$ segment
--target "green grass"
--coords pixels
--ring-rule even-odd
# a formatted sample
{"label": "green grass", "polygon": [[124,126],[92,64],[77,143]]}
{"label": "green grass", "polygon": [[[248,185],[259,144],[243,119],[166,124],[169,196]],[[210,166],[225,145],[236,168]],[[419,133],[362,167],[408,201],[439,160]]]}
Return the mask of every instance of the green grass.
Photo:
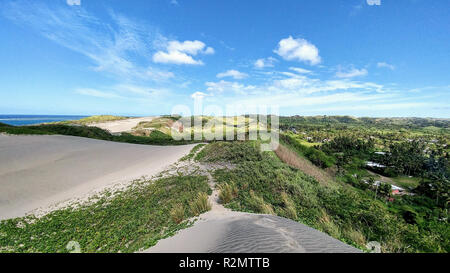
{"label": "green grass", "polygon": [[215,142],[208,145],[201,151],[196,155],[195,160],[207,162],[228,162],[235,163],[243,161],[256,160],[261,160],[261,155],[257,148],[258,142],[253,141],[249,141],[243,142],[237,141],[235,142]]}
{"label": "green grass", "polygon": [[219,185],[219,199],[222,204],[226,204],[228,203],[237,196],[237,192],[238,192],[237,188],[234,184],[233,182],[229,183],[223,183]]}
{"label": "green grass", "polygon": [[189,154],[186,155],[179,160],[183,161],[186,161],[191,159],[194,158],[194,157],[199,150],[207,144],[199,144],[197,145],[193,148],[191,150],[189,153]]}
{"label": "green grass", "polygon": [[327,168],[332,166],[335,164],[335,160],[332,156],[326,155],[323,151],[316,149],[311,143],[307,143],[310,144],[305,146],[304,141],[300,140],[291,134],[280,134],[280,142],[291,149],[291,150],[295,151],[298,155],[306,158],[313,163],[313,164],[322,168]]}
{"label": "green grass", "polygon": [[41,124],[43,125],[23,126],[0,126],[0,132],[5,132],[3,133],[22,135],[20,134],[30,135],[34,134],[47,135],[51,135],[55,134],[76,136],[107,140],[113,140],[114,137],[107,131],[96,127],[92,127],[76,125],[76,126],[60,124]]}
{"label": "green grass", "polygon": [[55,122],[55,124],[73,124],[84,125],[96,123],[100,123],[114,121],[128,119],[129,117],[118,116],[108,115],[97,115],[88,117],[79,120],[63,121],[59,122]]}
{"label": "green grass", "polygon": [[166,134],[170,134],[171,133],[171,129],[170,128],[174,122],[174,119],[170,117],[158,117],[160,118],[156,118],[152,119],[154,120],[141,122],[136,126],[132,129],[138,130],[143,129],[155,129],[160,131]]}
{"label": "green grass", "polygon": [[398,177],[392,177],[391,179],[395,185],[399,186],[406,189],[413,189],[417,187],[418,186],[421,179],[417,177],[400,176]]}
{"label": "green grass", "polygon": [[[407,223],[399,213],[392,211],[386,203],[378,199],[374,199],[372,194],[338,182],[325,185],[321,185],[313,178],[285,164],[276,158],[272,152],[260,153],[256,142],[211,143],[203,149],[201,159],[206,161],[227,160],[236,164],[236,169],[230,170],[216,170],[213,175],[219,185],[233,184],[237,189],[233,190],[236,194],[226,206],[235,210],[259,213],[269,213],[293,219],[325,232],[334,237],[345,242],[363,249],[366,243],[370,241],[379,241],[384,252],[446,252],[450,251],[449,238],[449,233],[446,222],[430,220],[427,225],[416,225]],[[245,157],[239,151],[246,148]]]}
{"label": "green grass", "polygon": [[[109,198],[106,196],[92,204],[84,205],[76,209],[69,208],[55,211],[39,219],[32,216],[5,220],[0,222],[0,252],[68,252],[66,246],[69,241],[75,241],[80,244],[82,252],[132,252],[153,246],[158,240],[173,235],[177,230],[187,227],[190,223],[181,221],[197,214],[198,210],[190,209],[190,202],[210,191],[206,177],[200,176],[173,177],[160,179],[153,182],[147,181],[138,183],[136,187],[131,187]],[[200,211],[206,209],[200,205]]]}
{"label": "green grass", "polygon": [[13,127],[13,126],[8,124],[2,123],[0,121],[0,127]]}
{"label": "green grass", "polygon": [[170,136],[159,131],[152,131],[149,136],[137,136],[127,133],[123,133],[120,135],[112,135],[107,131],[100,128],[81,125],[51,124],[45,124],[30,126],[2,126],[0,123],[0,132],[16,135],[53,135],[57,134],[91,138],[95,139],[138,144],[159,145],[181,145],[194,143],[198,143],[199,141],[180,140],[180,141],[175,140]]}

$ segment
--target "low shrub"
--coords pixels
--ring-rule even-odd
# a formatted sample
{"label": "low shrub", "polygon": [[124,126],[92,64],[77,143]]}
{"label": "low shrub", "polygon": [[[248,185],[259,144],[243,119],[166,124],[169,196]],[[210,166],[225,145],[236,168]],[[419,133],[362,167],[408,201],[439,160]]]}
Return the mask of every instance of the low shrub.
{"label": "low shrub", "polygon": [[236,163],[246,161],[257,161],[262,159],[261,154],[259,150],[259,144],[255,141],[248,141],[244,142],[240,141],[233,142],[215,142],[208,145],[200,152],[196,155],[195,159],[199,161],[210,162],[227,162]]}
{"label": "low shrub", "polygon": [[197,216],[211,209],[211,204],[209,203],[208,196],[206,193],[202,192],[200,193],[199,193],[196,199],[190,203],[190,207],[193,214]]}
{"label": "low shrub", "polygon": [[175,205],[170,212],[170,214],[172,218],[173,221],[178,224],[182,222],[184,220],[185,212],[183,204],[180,203]]}
{"label": "low shrub", "polygon": [[222,204],[226,204],[228,203],[237,196],[238,192],[237,188],[233,182],[228,183],[218,185],[220,191],[219,192],[219,197],[220,201]]}

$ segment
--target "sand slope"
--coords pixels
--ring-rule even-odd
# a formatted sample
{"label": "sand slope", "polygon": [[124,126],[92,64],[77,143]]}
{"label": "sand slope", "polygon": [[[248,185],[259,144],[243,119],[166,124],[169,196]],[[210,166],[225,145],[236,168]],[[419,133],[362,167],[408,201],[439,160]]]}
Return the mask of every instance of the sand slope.
{"label": "sand slope", "polygon": [[147,122],[151,121],[155,118],[158,118],[156,117],[142,117],[140,118],[131,118],[122,120],[112,121],[101,123],[97,123],[89,124],[88,126],[98,127],[102,129],[107,130],[114,134],[115,133],[126,132],[130,131],[141,122]]}
{"label": "sand slope", "polygon": [[189,152],[196,145],[174,146],[161,146],[139,145],[104,141],[85,138],[66,136],[10,136],[0,135],[0,219],[22,216],[34,209],[47,207],[58,202],[85,195],[93,191],[119,183],[127,182],[145,175],[150,176],[156,174]]}
{"label": "sand slope", "polygon": [[223,215],[218,215],[212,211],[202,215],[202,219],[195,223],[193,227],[181,230],[176,236],[159,241],[158,244],[143,252],[154,253],[357,253],[361,251],[327,235],[319,231],[297,222],[281,217],[270,215],[263,215],[235,212],[230,212]]}

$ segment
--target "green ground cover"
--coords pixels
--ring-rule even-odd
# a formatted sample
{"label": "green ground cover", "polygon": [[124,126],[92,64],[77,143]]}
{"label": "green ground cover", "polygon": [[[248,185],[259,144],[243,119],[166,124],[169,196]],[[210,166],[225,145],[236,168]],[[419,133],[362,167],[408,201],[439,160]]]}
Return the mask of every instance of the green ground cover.
{"label": "green ground cover", "polygon": [[178,230],[189,226],[189,222],[183,220],[208,210],[204,203],[204,196],[210,192],[206,177],[200,176],[177,176],[150,181],[140,181],[134,183],[134,187],[130,187],[112,196],[105,194],[98,200],[73,208],[67,208],[54,211],[41,218],[37,218],[33,216],[4,220],[0,222],[0,252],[68,252],[67,245],[71,240],[79,243],[82,252],[134,252],[140,249],[152,247],[158,240],[172,235]]}
{"label": "green ground cover", "polygon": [[[230,170],[218,170],[213,174],[220,187],[226,189],[226,206],[235,210],[259,213],[268,213],[290,218],[325,232],[338,239],[363,249],[366,243],[370,241],[379,241],[384,252],[448,252],[450,248],[449,241],[450,236],[447,221],[440,221],[436,218],[431,217],[426,213],[433,213],[433,203],[422,206],[423,211],[416,214],[417,210],[417,201],[409,197],[394,204],[388,204],[383,200],[375,198],[371,191],[365,191],[337,181],[324,185],[320,184],[313,178],[283,163],[271,152],[259,153],[257,142],[219,142],[210,144],[201,151],[200,161],[224,161],[236,163],[236,169]],[[415,218],[424,220],[421,224],[410,222],[404,219]],[[245,156],[239,151],[246,150]],[[423,202],[431,202],[426,197]],[[434,211],[438,215],[444,211]],[[408,212],[411,207],[413,212]]]}

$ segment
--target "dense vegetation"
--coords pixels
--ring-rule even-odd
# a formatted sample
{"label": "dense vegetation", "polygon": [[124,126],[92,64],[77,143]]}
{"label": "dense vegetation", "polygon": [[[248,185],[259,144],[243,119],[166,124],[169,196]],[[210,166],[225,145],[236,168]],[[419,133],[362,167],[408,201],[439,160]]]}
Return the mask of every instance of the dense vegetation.
{"label": "dense vegetation", "polygon": [[68,208],[55,211],[41,218],[37,218],[33,216],[4,220],[0,222],[0,252],[68,252],[67,245],[71,240],[79,243],[82,252],[133,252],[143,248],[148,248],[164,237],[172,236],[176,231],[189,225],[184,219],[197,215],[210,209],[204,199],[210,191],[206,177],[200,176],[177,176],[153,181],[140,181],[125,190],[111,196],[105,195],[95,202],[82,205],[75,208]]}
{"label": "dense vegetation", "polygon": [[[450,142],[449,119],[389,118],[385,119],[342,117],[296,117],[281,118],[280,127],[284,129],[280,140],[299,155],[306,158],[329,173],[333,173],[337,181],[345,183],[378,199],[385,202],[388,209],[398,217],[421,230],[438,232],[442,224],[448,225],[448,210],[450,186]],[[392,195],[392,186],[402,186],[406,191],[399,195]],[[321,151],[320,160],[314,160],[309,154],[317,153],[309,150]],[[444,231],[443,235],[448,237],[448,232]]]}
{"label": "dense vegetation", "polygon": [[332,125],[349,126],[362,126],[375,128],[404,129],[416,129],[429,127],[433,127],[447,129],[450,127],[450,119],[418,118],[374,118],[366,117],[358,118],[350,116],[300,116],[280,117],[280,125],[281,129],[286,129],[298,126],[312,125],[315,126],[319,125],[326,126]]}
{"label": "dense vegetation", "polygon": [[[221,189],[225,189],[223,195],[228,207],[238,210],[260,213],[270,213],[296,220],[323,231],[340,240],[364,249],[366,243],[370,241],[377,241],[381,243],[384,252],[446,252],[450,250],[449,240],[450,236],[448,228],[447,220],[440,221],[442,210],[435,210],[435,204],[425,197],[419,197],[422,203],[422,211],[416,215],[410,208],[411,196],[406,197],[394,205],[374,197],[373,192],[359,189],[338,181],[331,182],[325,185],[280,161],[272,152],[260,153],[260,156],[252,156],[259,153],[257,142],[241,142],[225,143],[211,143],[202,151],[203,155],[198,159],[204,161],[213,161],[222,160],[231,161],[236,164],[236,168],[232,170],[219,170],[214,173],[214,177],[218,182]],[[424,215],[440,215],[436,218],[420,218]],[[250,156],[244,156],[241,152],[244,148]]]}

